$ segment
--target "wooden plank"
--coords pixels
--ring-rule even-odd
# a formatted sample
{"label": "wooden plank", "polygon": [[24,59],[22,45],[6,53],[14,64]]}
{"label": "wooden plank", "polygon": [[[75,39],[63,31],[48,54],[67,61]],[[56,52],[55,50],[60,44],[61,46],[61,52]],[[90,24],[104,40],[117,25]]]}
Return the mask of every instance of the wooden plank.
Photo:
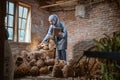
{"label": "wooden plank", "polygon": [[116,52],[105,52],[91,51],[84,51],[84,54],[82,55],[89,57],[97,58],[108,59],[116,60],[120,60],[120,53]]}
{"label": "wooden plank", "polygon": [[63,30],[60,28],[54,28],[53,31],[53,35],[59,37],[60,36],[59,33]]}
{"label": "wooden plank", "polygon": [[62,2],[49,5],[41,6],[38,8],[42,9],[50,7],[57,6],[59,5],[72,3],[75,1],[78,1],[76,0],[72,0],[70,1],[66,1]]}

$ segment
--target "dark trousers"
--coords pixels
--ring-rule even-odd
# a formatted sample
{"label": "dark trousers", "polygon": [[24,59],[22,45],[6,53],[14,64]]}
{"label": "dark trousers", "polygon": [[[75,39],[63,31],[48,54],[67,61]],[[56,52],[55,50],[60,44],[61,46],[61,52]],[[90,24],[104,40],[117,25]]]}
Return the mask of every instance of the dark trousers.
{"label": "dark trousers", "polygon": [[65,49],[63,50],[57,50],[58,54],[58,60],[65,60],[66,62],[66,50]]}

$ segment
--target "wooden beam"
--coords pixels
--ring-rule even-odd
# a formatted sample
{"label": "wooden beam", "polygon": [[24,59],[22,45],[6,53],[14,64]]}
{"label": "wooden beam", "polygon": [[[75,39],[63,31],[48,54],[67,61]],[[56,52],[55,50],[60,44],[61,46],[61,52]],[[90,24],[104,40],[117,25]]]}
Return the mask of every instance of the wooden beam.
{"label": "wooden beam", "polygon": [[42,6],[39,7],[39,9],[42,9],[50,7],[56,6],[64,4],[68,4],[72,2],[79,1],[77,0],[70,0],[72,1],[67,1],[54,4]]}
{"label": "wooden beam", "polygon": [[71,7],[67,8],[63,8],[61,9],[55,8],[53,11],[51,8],[50,12],[54,12],[63,11],[74,11],[75,9],[75,7]]}
{"label": "wooden beam", "polygon": [[88,6],[95,4],[100,3],[106,0],[97,0],[92,2],[91,2],[88,4],[85,5]]}

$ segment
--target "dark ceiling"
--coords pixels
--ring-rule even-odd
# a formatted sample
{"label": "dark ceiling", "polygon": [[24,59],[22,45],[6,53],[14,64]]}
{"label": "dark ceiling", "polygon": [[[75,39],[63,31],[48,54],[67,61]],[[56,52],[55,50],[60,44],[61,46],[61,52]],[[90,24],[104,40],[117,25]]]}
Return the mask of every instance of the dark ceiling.
{"label": "dark ceiling", "polygon": [[98,3],[104,1],[116,1],[117,4],[120,4],[120,0],[35,0],[38,4],[39,2],[39,7],[40,9],[44,9],[48,11],[52,11],[50,12],[56,11],[69,10],[75,10],[75,6],[79,4],[91,5],[92,4]]}

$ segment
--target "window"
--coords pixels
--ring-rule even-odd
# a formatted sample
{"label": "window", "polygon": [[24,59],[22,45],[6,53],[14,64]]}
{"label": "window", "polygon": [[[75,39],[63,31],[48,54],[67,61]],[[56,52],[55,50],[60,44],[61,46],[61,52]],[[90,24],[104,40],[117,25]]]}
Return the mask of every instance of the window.
{"label": "window", "polygon": [[27,5],[20,2],[17,4],[16,4],[13,2],[8,2],[7,0],[6,5],[7,5],[6,8],[7,12],[6,10],[5,25],[7,29],[9,34],[9,38],[7,39],[17,42],[30,42],[31,40],[31,17],[30,10],[30,6]]}
{"label": "window", "polygon": [[5,25],[7,29],[9,34],[9,38],[7,39],[12,40],[13,40],[13,33],[14,29],[13,31],[14,27],[13,29],[14,23],[13,24],[14,20],[14,3],[10,2],[8,3],[7,1],[7,5],[6,9],[7,7],[6,11],[7,9],[6,14],[5,21]]}

